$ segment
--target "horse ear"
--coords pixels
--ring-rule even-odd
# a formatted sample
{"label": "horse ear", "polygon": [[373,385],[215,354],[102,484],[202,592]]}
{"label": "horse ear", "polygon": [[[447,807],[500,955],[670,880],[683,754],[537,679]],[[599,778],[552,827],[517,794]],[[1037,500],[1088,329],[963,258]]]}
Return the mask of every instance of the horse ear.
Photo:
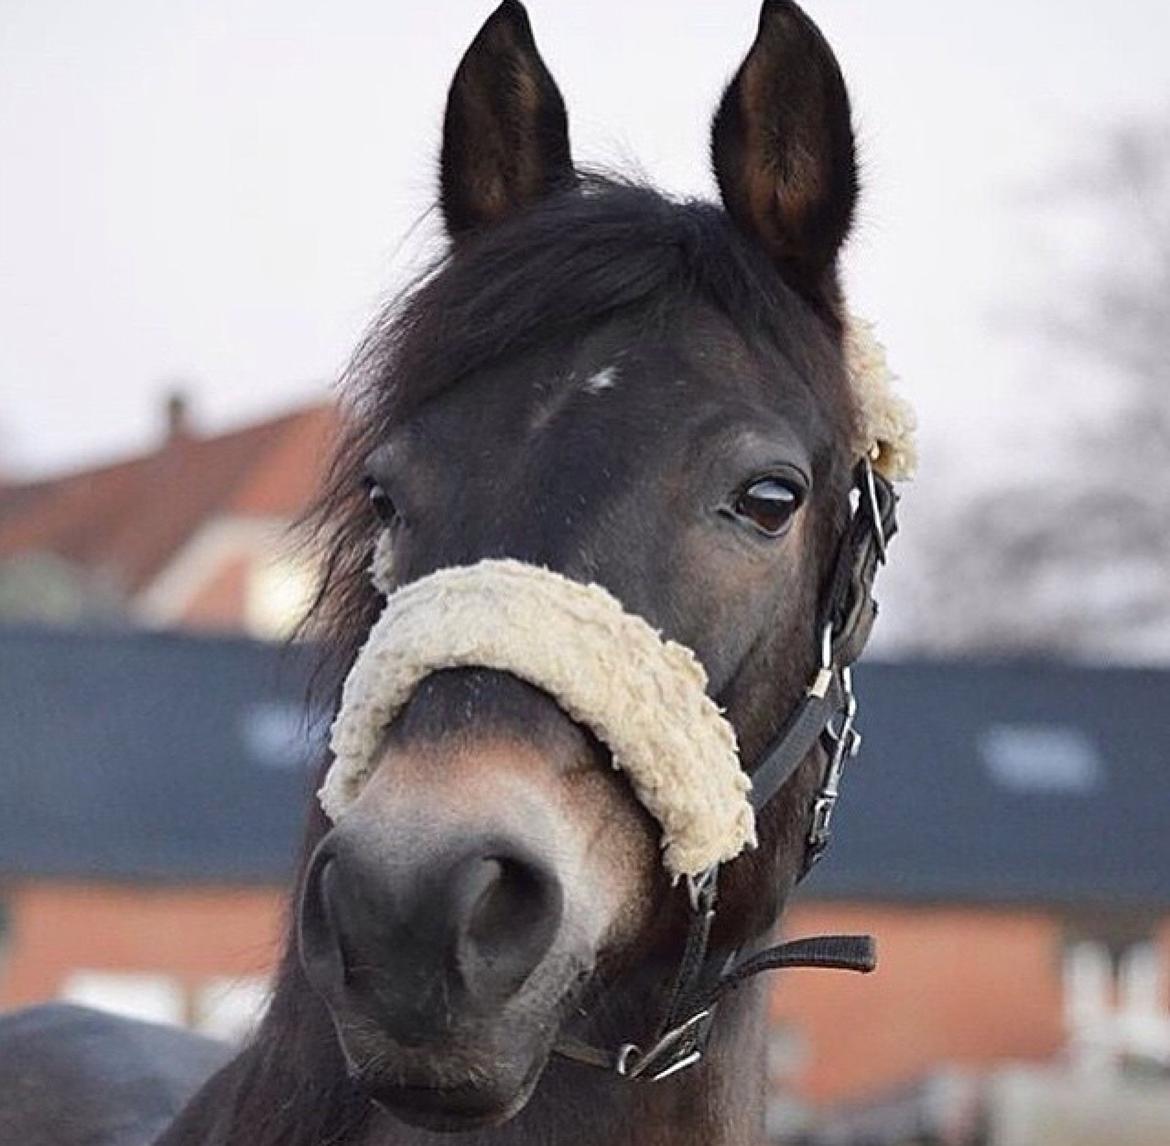
{"label": "horse ear", "polygon": [[858,188],[853,134],[848,94],[834,54],[815,25],[792,0],[764,0],[756,40],[722,98],[712,124],[711,159],[725,207],[738,225],[762,244],[787,278],[804,290],[821,285],[850,229]]}
{"label": "horse ear", "polygon": [[565,106],[557,86],[539,54],[525,8],[518,0],[504,0],[483,26],[460,63],[449,92],[445,116],[441,160],[441,205],[448,233],[455,239],[498,221],[558,189],[571,185],[574,179]]}

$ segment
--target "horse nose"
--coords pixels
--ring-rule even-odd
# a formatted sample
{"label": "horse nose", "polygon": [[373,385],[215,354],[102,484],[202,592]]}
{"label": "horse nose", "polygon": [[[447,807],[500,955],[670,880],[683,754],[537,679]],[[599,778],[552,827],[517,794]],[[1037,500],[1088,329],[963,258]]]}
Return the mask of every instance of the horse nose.
{"label": "horse nose", "polygon": [[385,850],[362,849],[359,841],[344,841],[338,828],[317,849],[306,877],[300,911],[301,960],[311,983],[332,1006],[341,1003],[379,1021],[398,1042],[415,1046],[438,1035],[466,1010],[491,1011],[514,996],[545,957],[557,936],[563,913],[563,891],[552,869],[518,841],[484,838],[414,862],[388,861]]}

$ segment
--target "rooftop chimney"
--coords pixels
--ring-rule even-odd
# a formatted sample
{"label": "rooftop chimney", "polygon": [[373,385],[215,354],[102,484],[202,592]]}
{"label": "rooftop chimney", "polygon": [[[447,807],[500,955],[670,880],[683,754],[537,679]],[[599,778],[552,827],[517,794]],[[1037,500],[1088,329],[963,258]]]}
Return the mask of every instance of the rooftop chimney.
{"label": "rooftop chimney", "polygon": [[176,388],[169,391],[166,396],[165,403],[166,445],[190,438],[192,434],[190,418],[190,404],[187,394],[184,390]]}

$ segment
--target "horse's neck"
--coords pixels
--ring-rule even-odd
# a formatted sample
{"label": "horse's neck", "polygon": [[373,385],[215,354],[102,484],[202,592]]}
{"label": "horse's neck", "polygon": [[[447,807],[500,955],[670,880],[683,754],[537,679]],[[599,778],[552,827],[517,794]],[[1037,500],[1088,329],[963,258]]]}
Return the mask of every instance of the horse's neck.
{"label": "horse's neck", "polygon": [[[764,1135],[766,998],[758,981],[734,993],[723,1002],[704,1064],[662,1083],[630,1083],[605,1072],[553,1059],[529,1105],[516,1119],[499,1128],[462,1135],[440,1135],[411,1128],[371,1108],[367,1116],[325,1109],[331,1104],[329,1079],[284,1076],[288,1058],[299,1057],[292,1047],[254,1046],[216,1076],[160,1140],[158,1146],[254,1146],[255,1142],[348,1146],[587,1146],[762,1146]],[[301,1037],[318,1041],[326,1032],[305,1028]],[[274,1067],[283,1077],[275,1088],[271,1075]]]}
{"label": "horse's neck", "polygon": [[755,984],[729,998],[722,1007],[705,1063],[664,1082],[632,1083],[596,1069],[553,1060],[530,1104],[520,1116],[501,1128],[455,1137],[410,1129],[386,1116],[372,1118],[355,1146],[529,1146],[729,1146],[760,1146],[764,1141],[764,1108],[766,1089],[766,998]]}

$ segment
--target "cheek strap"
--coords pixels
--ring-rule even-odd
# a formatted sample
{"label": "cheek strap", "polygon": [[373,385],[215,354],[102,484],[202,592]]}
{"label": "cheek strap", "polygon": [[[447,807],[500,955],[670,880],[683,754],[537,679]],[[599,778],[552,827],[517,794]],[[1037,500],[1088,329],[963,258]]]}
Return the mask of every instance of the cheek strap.
{"label": "cheek strap", "polygon": [[[821,664],[803,696],[754,770],[752,801],[761,810],[779,793],[819,743],[824,750],[824,768],[812,808],[800,878],[807,874],[827,845],[844,766],[861,744],[854,723],[858,706],[852,689],[851,664],[865,646],[876,610],[872,594],[874,578],[896,529],[896,495],[892,485],[865,457],[857,464],[851,522],[841,542],[821,612]],[[647,1043],[628,1043],[613,1052],[567,1032],[557,1044],[557,1054],[578,1062],[611,1070],[628,1079],[663,1080],[699,1062],[703,1056],[721,999],[761,973],[803,967],[870,972],[876,967],[876,947],[870,936],[821,936],[785,943],[748,957],[713,957],[709,947],[716,909],[717,867],[696,879],[688,877],[691,913],[684,950],[654,1031]]]}

